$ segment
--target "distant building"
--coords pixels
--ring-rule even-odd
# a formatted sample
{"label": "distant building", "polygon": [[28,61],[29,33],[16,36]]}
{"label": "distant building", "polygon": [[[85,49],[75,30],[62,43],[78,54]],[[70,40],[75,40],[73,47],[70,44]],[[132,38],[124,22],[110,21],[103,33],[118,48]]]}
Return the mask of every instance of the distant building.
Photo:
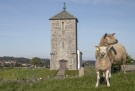
{"label": "distant building", "polygon": [[19,67],[23,65],[21,64],[28,63],[30,62],[30,59],[24,58],[19,58],[15,57],[3,56],[5,57],[0,57],[0,66],[1,66],[5,67],[3,66],[7,67],[14,66],[18,66]]}
{"label": "distant building", "polygon": [[78,59],[78,68],[79,70],[81,66],[82,68],[82,51],[81,53],[78,49],[77,51]]}
{"label": "distant building", "polygon": [[97,62],[93,60],[89,60],[87,61],[83,61],[82,66],[85,67],[94,67],[95,66],[95,62]]}
{"label": "distant building", "polygon": [[67,69],[72,70],[76,70],[80,67],[78,67],[78,63],[79,63],[80,66],[80,62],[78,62],[78,59],[77,48],[78,50],[77,45],[77,25],[78,19],[66,11],[66,7],[64,6],[62,11],[56,15],[50,18],[51,28],[51,51],[50,56],[51,54],[50,65],[50,69],[52,70],[56,70],[60,68],[60,62],[61,64],[60,60],[66,60],[67,63],[65,64],[66,63],[62,64],[65,65]]}

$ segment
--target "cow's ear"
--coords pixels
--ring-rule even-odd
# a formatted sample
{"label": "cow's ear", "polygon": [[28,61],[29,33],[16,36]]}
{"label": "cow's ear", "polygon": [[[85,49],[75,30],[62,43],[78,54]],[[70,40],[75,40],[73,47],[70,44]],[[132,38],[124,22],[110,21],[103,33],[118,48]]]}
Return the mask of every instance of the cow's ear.
{"label": "cow's ear", "polygon": [[111,34],[114,35],[115,35],[115,33]]}
{"label": "cow's ear", "polygon": [[97,51],[101,49],[97,46],[95,46]]}
{"label": "cow's ear", "polygon": [[104,38],[107,36],[107,33],[105,33]]}

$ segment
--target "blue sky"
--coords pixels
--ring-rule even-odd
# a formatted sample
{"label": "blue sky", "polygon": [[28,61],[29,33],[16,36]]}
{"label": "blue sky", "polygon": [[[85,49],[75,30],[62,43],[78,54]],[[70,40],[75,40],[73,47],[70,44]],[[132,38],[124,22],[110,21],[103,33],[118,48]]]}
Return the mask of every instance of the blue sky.
{"label": "blue sky", "polygon": [[50,23],[49,18],[55,15],[63,10],[63,3],[66,2],[67,11],[74,15],[74,16],[78,18],[79,22],[78,23],[78,49],[80,49],[83,53],[83,59],[87,60],[90,59],[95,59],[95,45],[98,45],[100,38],[106,33],[116,33],[116,37],[119,41],[120,43],[124,45],[128,53],[135,59],[135,40],[134,42],[135,36],[135,0],[0,0],[0,56],[7,56],[24,57],[31,58],[33,57],[50,58]]}

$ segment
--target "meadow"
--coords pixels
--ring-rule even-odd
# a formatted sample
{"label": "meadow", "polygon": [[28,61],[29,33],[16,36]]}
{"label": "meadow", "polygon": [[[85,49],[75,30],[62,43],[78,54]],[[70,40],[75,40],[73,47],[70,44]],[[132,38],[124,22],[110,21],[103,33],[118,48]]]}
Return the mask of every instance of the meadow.
{"label": "meadow", "polygon": [[[111,83],[111,87],[106,87],[106,85],[101,85],[97,88],[95,88],[96,76],[96,74],[94,68],[85,68],[85,76],[81,77],[78,77],[78,71],[66,71],[66,76],[68,76],[64,79],[59,79],[61,80],[55,79],[54,78],[54,77],[57,72],[57,71],[46,69],[35,69],[15,68],[12,68],[8,69],[0,69],[0,91],[135,91],[135,72],[127,72],[127,74],[124,74],[120,72],[118,73],[112,74]],[[37,81],[23,80],[26,79],[31,79],[34,78],[43,78]]]}

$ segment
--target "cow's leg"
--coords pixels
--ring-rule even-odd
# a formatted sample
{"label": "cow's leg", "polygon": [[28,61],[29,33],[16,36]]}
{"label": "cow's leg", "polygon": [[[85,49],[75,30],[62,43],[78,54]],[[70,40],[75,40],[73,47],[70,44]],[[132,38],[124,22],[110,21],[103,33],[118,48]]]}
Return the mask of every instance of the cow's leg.
{"label": "cow's leg", "polygon": [[97,79],[96,86],[94,87],[98,87],[99,86],[100,76],[100,72],[99,71],[95,72],[97,73]]}

